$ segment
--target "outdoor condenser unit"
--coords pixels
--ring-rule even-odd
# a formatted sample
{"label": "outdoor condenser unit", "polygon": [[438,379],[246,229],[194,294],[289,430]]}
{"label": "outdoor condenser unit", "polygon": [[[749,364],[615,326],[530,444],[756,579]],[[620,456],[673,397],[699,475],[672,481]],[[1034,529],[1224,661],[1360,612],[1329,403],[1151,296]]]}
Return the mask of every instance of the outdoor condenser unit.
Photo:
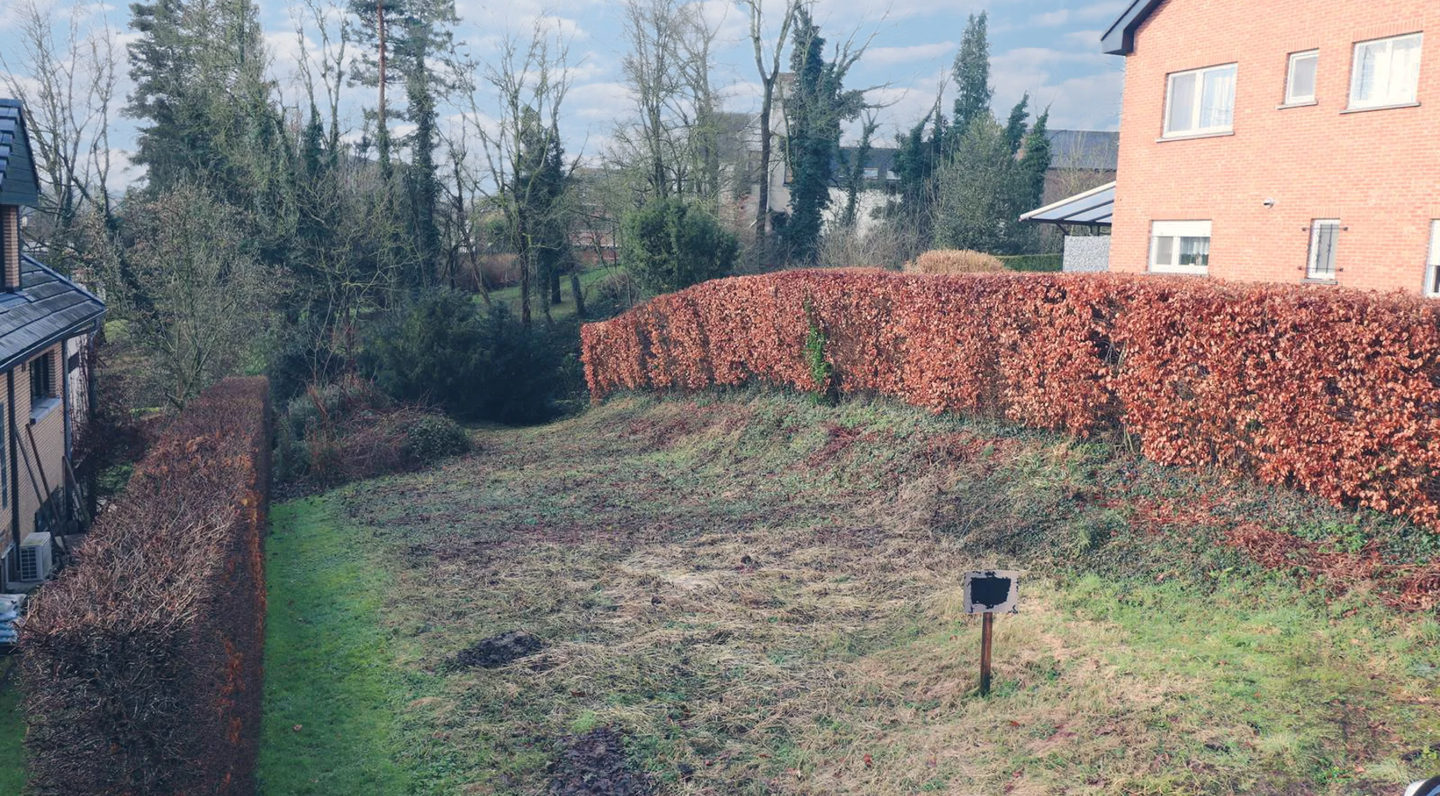
{"label": "outdoor condenser unit", "polygon": [[51,533],[31,533],[21,544],[19,551],[19,561],[20,580],[24,582],[39,582],[48,578],[52,564]]}

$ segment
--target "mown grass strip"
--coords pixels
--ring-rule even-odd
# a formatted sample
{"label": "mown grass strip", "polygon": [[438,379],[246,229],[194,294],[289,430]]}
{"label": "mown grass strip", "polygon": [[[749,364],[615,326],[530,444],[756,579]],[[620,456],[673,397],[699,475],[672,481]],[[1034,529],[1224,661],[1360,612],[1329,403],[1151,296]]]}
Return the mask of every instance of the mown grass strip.
{"label": "mown grass strip", "polygon": [[271,533],[267,541],[268,614],[265,665],[265,711],[259,766],[260,793],[276,796],[393,794],[410,793],[411,773],[395,761],[395,717],[402,688],[397,688],[389,670],[388,637],[381,628],[381,606],[390,575],[367,559],[365,542],[343,532],[324,499],[306,499],[274,507]]}
{"label": "mown grass strip", "polygon": [[26,728],[21,702],[19,679],[12,670],[14,659],[0,660],[0,793],[22,793],[27,783],[24,762],[23,744]]}

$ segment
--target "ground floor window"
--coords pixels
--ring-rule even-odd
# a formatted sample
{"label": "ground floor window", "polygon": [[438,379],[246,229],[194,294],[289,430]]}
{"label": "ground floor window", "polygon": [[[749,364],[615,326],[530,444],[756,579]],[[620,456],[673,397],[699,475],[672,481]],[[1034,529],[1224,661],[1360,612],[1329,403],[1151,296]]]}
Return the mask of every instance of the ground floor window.
{"label": "ground floor window", "polygon": [[1312,222],[1311,231],[1310,250],[1306,274],[1308,279],[1325,280],[1334,280],[1336,272],[1336,249],[1341,228],[1339,219],[1317,219]]}
{"label": "ground floor window", "polygon": [[1207,275],[1210,253],[1211,221],[1154,221],[1152,225],[1150,267],[1151,272]]}

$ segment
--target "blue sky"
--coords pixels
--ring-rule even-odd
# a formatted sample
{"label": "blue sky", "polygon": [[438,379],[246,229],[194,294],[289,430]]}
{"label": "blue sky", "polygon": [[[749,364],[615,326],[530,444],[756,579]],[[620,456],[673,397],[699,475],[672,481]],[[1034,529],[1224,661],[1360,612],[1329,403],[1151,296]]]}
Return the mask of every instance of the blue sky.
{"label": "blue sky", "polygon": [[[858,31],[862,38],[874,34],[869,52],[852,73],[851,86],[883,86],[870,95],[889,106],[881,112],[881,136],[887,141],[922,115],[933,103],[935,92],[948,72],[970,12],[989,11],[995,110],[1002,117],[1026,90],[1040,106],[1050,105],[1053,128],[1114,130],[1118,123],[1124,59],[1099,53],[1099,34],[1123,9],[1125,0],[818,0],[814,16],[831,42]],[[456,0],[462,23],[456,35],[479,61],[492,55],[496,38],[505,31],[527,30],[537,18],[547,19],[570,40],[574,84],[566,104],[564,124],[569,153],[599,155],[630,105],[619,66],[623,54],[619,3],[602,0]],[[746,112],[758,106],[758,84],[743,11],[725,0],[702,0],[708,17],[720,28],[719,69],[714,82],[724,87],[729,109]],[[291,14],[298,4],[285,0],[259,0],[273,71],[289,104],[301,98],[294,66],[303,49],[314,53],[319,46],[312,34],[300,43]],[[96,25],[107,19],[120,43],[129,38],[127,6],[89,6],[83,24]],[[353,127],[358,129],[361,106],[374,104],[373,90],[355,87],[345,90],[343,108]],[[133,146],[134,122],[119,121],[112,144],[121,156]],[[15,30],[0,11],[0,54],[14,53]]]}

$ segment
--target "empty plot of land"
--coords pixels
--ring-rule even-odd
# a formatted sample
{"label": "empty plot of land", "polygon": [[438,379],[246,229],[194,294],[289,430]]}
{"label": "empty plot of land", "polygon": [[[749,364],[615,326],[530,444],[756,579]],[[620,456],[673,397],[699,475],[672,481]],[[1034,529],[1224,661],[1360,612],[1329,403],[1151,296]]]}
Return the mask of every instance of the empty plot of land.
{"label": "empty plot of land", "polygon": [[[1432,616],[1385,608],[1385,583],[1344,583],[1295,568],[1263,570],[1226,541],[1239,523],[1290,535],[1327,550],[1366,549],[1405,565],[1435,554],[1433,537],[1387,517],[1337,512],[1301,496],[1162,470],[1103,442],[1086,443],[861,401],[823,408],[800,398],[741,395],[692,401],[623,398],[552,427],[478,432],[479,452],[425,473],[374,481],[277,508],[268,551],[271,584],[263,786],[266,794],[436,793],[974,794],[1389,793],[1440,762],[1440,629]],[[1026,569],[1020,614],[997,619],[994,692],[975,694],[979,621],[963,613],[960,577],[967,568]]]}

